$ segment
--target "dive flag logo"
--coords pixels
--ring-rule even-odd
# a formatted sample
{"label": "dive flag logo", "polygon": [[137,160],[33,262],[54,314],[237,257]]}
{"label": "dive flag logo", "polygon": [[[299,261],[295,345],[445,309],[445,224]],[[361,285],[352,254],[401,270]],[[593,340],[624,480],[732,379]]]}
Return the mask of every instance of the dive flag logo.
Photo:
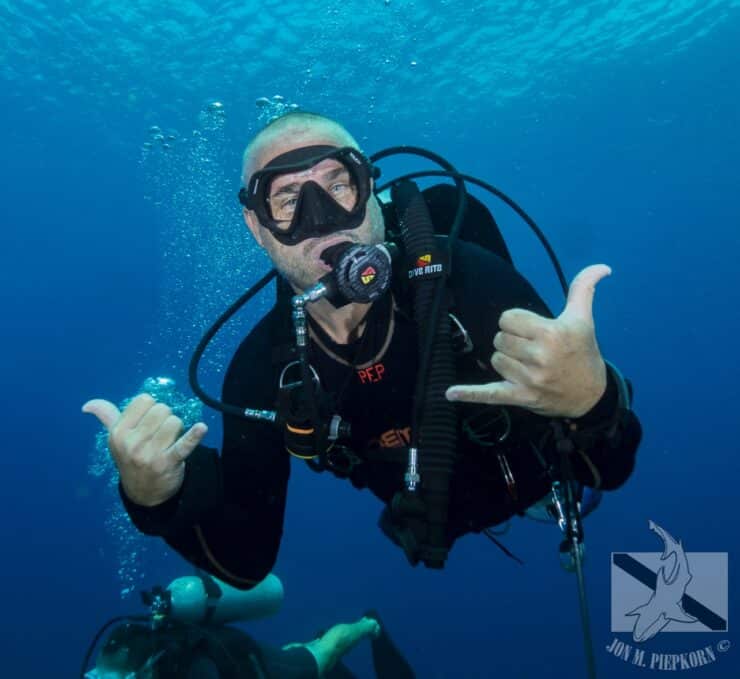
{"label": "dive flag logo", "polygon": [[377,273],[375,268],[370,264],[361,274],[361,280],[364,285],[370,284],[376,277]]}
{"label": "dive flag logo", "polygon": [[423,267],[430,264],[432,262],[432,258],[431,254],[427,254],[420,256],[417,260],[416,266],[419,267]]}
{"label": "dive flag logo", "polygon": [[611,575],[611,632],[630,632],[635,643],[645,642],[661,632],[726,632],[728,628],[728,553],[685,552],[682,543],[651,520],[648,527],[664,541],[664,552],[612,552]]}

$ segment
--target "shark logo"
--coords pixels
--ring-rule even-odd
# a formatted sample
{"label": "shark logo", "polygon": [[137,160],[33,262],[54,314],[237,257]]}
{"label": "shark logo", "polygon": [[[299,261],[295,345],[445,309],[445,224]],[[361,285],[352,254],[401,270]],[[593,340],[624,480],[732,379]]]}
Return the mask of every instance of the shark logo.
{"label": "shark logo", "polygon": [[[652,638],[671,622],[690,623],[696,622],[696,618],[686,613],[681,603],[688,585],[692,578],[687,557],[680,541],[676,541],[668,532],[651,520],[648,527],[663,540],[664,550],[661,559],[661,565],[657,573],[656,587],[648,602],[625,614],[637,618],[633,630],[633,638],[635,642],[643,642]],[[666,569],[669,559],[672,565],[668,573]]]}

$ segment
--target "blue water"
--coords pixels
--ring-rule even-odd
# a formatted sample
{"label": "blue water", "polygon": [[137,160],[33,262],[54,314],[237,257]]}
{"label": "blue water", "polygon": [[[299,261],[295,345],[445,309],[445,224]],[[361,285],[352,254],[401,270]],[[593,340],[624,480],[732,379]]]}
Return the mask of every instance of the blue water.
{"label": "blue water", "polygon": [[[3,112],[1,245],[3,393],[2,652],[2,676],[73,677],[95,630],[111,615],[142,611],[135,591],[189,571],[158,542],[139,538],[122,525],[107,476],[95,476],[97,424],[79,413],[81,403],[98,395],[118,402],[134,394],[147,375],[170,375],[184,389],[188,356],[207,323],[266,269],[267,263],[246,235],[236,201],[241,151],[265,114],[256,99],[272,97],[335,117],[349,128],[368,152],[398,143],[424,145],[508,192],[540,223],[556,248],[569,279],[587,264],[604,261],[615,271],[597,290],[595,312],[601,349],[632,378],[645,435],[634,476],[587,520],[587,584],[599,677],[631,677],[647,673],[610,655],[611,552],[658,552],[663,546],[647,526],[651,518],[681,540],[687,552],[729,552],[729,619],[738,611],[738,533],[733,515],[738,470],[738,385],[740,190],[740,1],[457,2],[450,0],[119,2],[0,2],[0,108]],[[421,677],[585,677],[575,580],[557,565],[558,530],[515,520],[505,543],[527,563],[521,568],[478,535],[457,544],[443,573],[414,569],[374,526],[379,508],[369,495],[296,466],[291,484],[284,542],[276,571],[286,586],[286,604],[278,617],[246,626],[259,639],[278,644],[309,640],[319,629],[376,607]],[[507,210],[491,201],[520,267],[557,311],[562,304],[553,275],[535,240]],[[266,295],[217,341],[205,365],[204,383],[216,390],[233,345],[270,305]],[[726,633],[660,634],[647,651],[678,652],[734,640],[732,627]],[[702,677],[740,676],[740,649],[731,646],[714,664],[691,672]],[[371,677],[368,648],[362,646],[346,659],[360,677]],[[218,445],[219,420],[206,410],[210,445]]]}

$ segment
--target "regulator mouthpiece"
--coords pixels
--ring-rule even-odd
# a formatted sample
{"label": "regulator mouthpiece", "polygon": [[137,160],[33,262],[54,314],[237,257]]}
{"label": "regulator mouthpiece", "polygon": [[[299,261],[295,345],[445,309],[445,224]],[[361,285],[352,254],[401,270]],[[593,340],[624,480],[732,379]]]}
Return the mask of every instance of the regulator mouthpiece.
{"label": "regulator mouthpiece", "polygon": [[334,306],[340,307],[350,303],[368,303],[374,301],[387,291],[390,286],[392,277],[392,254],[395,250],[395,246],[383,244],[375,245],[354,244],[348,241],[331,246],[321,253],[321,259],[334,269],[319,280],[328,290],[326,297]]}

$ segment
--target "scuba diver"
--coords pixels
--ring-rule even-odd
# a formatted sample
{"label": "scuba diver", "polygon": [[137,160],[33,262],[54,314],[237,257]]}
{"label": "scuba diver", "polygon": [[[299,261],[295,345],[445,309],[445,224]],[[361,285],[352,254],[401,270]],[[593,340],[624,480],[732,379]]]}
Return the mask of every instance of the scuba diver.
{"label": "scuba diver", "polygon": [[[483,533],[496,542],[491,528],[541,505],[564,533],[563,550],[578,560],[583,537],[579,508],[585,488],[613,491],[631,475],[643,431],[631,407],[632,385],[600,354],[591,310],[597,283],[611,271],[604,265],[586,267],[568,286],[551,248],[530,218],[511,199],[481,180],[459,173],[450,163],[423,148],[399,147],[365,157],[351,134],[337,122],[319,115],[295,111],[275,120],[257,134],[244,153],[241,200],[244,222],[275,268],[221,316],[199,345],[190,366],[191,387],[206,404],[223,412],[222,452],[201,444],[207,427],[200,421],[183,434],[181,421],[148,394],[140,394],[121,412],[110,402],[95,398],[82,406],[108,429],[110,450],[120,473],[120,496],[134,524],[145,534],[159,536],[189,561],[237,588],[250,589],[272,570],[280,547],[291,457],[371,491],[383,504],[379,526],[405,553],[410,563],[442,568],[455,541],[467,533]],[[464,189],[466,181],[484,187],[502,199],[536,231],[550,255],[568,300],[556,317],[516,268],[490,211]],[[226,372],[220,400],[206,394],[197,382],[198,362],[211,338],[233,313],[275,278],[277,303],[240,344]],[[443,170],[418,172],[379,186],[378,160],[397,153],[416,153],[439,164]],[[415,177],[448,177],[455,183],[419,190]]]}
{"label": "scuba diver", "polygon": [[[115,617],[103,625],[95,636],[84,659],[80,676],[89,679],[349,679],[355,676],[341,661],[342,657],[364,639],[370,638],[373,665],[377,679],[413,679],[415,674],[387,633],[377,613],[371,611],[354,623],[334,625],[311,642],[291,644],[278,648],[256,641],[240,629],[227,624],[267,617],[276,613],[283,603],[283,588],[281,582],[273,573],[248,591],[236,589],[200,571],[197,575],[177,578],[165,588],[158,586],[141,594],[150,614]],[[100,649],[92,669],[87,668],[98,641],[111,625],[115,626]]]}

